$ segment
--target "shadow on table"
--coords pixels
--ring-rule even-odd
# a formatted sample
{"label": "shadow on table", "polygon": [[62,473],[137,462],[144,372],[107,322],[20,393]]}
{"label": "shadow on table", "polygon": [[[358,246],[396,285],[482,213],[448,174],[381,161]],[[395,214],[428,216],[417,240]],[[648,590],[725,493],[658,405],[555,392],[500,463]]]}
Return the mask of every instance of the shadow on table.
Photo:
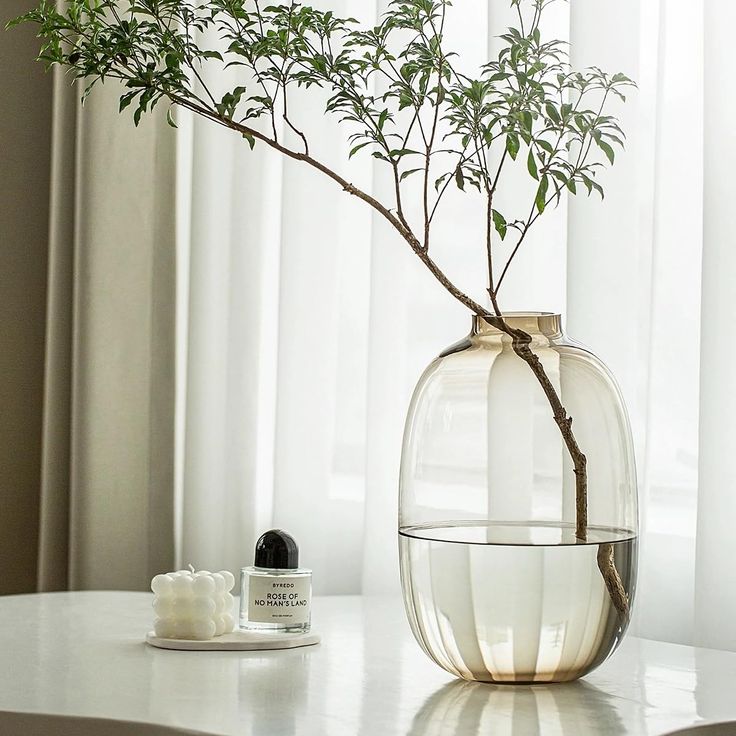
{"label": "shadow on table", "polygon": [[106,719],[32,713],[23,713],[0,711],[0,733],[4,736],[74,736],[146,736],[208,736],[203,732],[144,723]]}
{"label": "shadow on table", "polygon": [[519,733],[528,736],[541,736],[550,733],[572,736],[602,732],[616,734],[626,731],[613,703],[613,698],[596,687],[581,681],[565,684],[543,685],[495,685],[457,681],[448,684],[429,697],[413,720],[408,736],[438,736],[446,734],[462,734],[466,736],[494,733]]}

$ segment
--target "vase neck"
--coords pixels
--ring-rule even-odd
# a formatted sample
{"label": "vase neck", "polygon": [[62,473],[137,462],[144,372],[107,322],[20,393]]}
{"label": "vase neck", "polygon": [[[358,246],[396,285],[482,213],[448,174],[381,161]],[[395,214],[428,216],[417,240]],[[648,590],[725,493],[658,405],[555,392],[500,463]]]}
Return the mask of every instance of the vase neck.
{"label": "vase neck", "polygon": [[[503,321],[511,328],[521,330],[532,336],[538,335],[546,337],[554,337],[562,334],[561,314],[538,312],[511,312],[502,314]],[[478,336],[494,336],[501,335],[502,331],[488,322],[483,317],[473,316],[472,334]]]}

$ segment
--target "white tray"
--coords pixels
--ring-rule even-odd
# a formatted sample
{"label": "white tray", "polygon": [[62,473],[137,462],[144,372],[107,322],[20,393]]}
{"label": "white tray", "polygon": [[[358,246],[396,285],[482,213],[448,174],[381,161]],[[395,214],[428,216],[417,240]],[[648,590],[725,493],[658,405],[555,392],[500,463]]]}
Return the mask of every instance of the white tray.
{"label": "white tray", "polygon": [[149,632],[146,636],[146,641],[149,645],[160,648],[174,650],[199,651],[236,651],[275,650],[311,646],[320,643],[320,635],[314,632],[302,633],[264,633],[236,630],[231,633],[219,636],[209,640],[200,641],[196,640],[173,639],[157,637],[153,631]]}

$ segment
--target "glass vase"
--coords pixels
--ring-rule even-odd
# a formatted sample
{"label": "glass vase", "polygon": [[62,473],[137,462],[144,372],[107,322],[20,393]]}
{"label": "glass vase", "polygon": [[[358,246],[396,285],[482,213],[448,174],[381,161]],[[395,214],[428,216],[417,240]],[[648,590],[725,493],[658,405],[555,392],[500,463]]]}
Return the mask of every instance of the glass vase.
{"label": "glass vase", "polygon": [[[605,660],[619,644],[630,620],[636,583],[638,515],[635,464],[628,417],[616,381],[601,360],[563,333],[559,314],[526,313],[504,315],[507,327],[528,334],[529,346],[572,420],[571,433],[587,459],[585,491],[577,484],[574,464],[539,377],[516,352],[511,336],[480,318],[474,318],[471,333],[434,360],[419,380],[408,412],[401,460],[399,534],[402,587],[408,619],[419,645],[439,666],[466,680],[517,683],[570,681],[584,675]],[[581,497],[588,505],[581,527]]]}

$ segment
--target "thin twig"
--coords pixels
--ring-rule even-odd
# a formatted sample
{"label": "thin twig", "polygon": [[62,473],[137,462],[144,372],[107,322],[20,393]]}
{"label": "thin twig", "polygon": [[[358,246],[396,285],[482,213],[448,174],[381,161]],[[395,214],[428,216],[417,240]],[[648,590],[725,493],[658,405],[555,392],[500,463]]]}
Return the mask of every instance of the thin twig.
{"label": "thin twig", "polygon": [[[453,175],[447,175],[436,199],[430,214],[429,220],[431,224],[438,209],[441,201],[445,193],[453,179]],[[465,153],[467,149],[467,144],[460,153],[460,157],[456,166],[455,171],[472,158],[472,156],[466,156]]]}
{"label": "thin twig", "polygon": [[493,199],[490,187],[487,187],[486,233],[486,244],[487,256],[488,278],[488,293],[492,302],[495,298],[493,263],[492,244],[492,205]]}
{"label": "thin twig", "polygon": [[306,154],[309,154],[309,146],[305,134],[294,125],[289,118],[288,112],[287,89],[287,84],[285,72],[287,67],[287,56],[291,30],[291,24],[295,5],[294,0],[292,0],[287,17],[287,33],[285,41],[284,56],[280,70],[279,78],[279,82],[282,88],[282,103],[283,107],[282,116],[284,121],[291,130],[300,137],[303,143]]}
{"label": "thin twig", "polygon": [[437,90],[430,136],[425,148],[425,157],[423,191],[424,231],[424,239],[423,246],[425,251],[429,251],[430,239],[430,219],[428,186],[429,188],[430,163],[436,135],[439,118],[439,113],[442,95],[444,94],[443,77],[445,59],[441,49],[441,40],[445,22],[446,12],[446,7],[443,3],[440,28],[439,34],[435,28],[430,14],[429,19],[438,41],[438,50],[439,58],[437,72]]}
{"label": "thin twig", "polygon": [[[539,212],[535,215],[533,215],[535,205],[533,205],[532,210],[523,227],[519,238],[502,271],[495,288],[495,293],[497,294],[504,280],[512,262],[517,254],[531,227],[539,216]],[[547,204],[553,199],[554,195],[553,195],[547,200]]]}

